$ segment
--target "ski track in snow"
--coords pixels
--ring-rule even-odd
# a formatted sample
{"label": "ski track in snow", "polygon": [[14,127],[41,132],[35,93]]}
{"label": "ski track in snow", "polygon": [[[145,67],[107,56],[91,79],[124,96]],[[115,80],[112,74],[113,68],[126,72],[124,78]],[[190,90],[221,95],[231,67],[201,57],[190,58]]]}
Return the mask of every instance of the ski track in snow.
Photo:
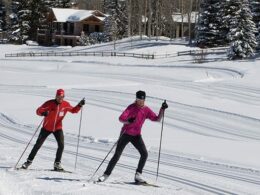
{"label": "ski track in snow", "polygon": [[[166,117],[167,121],[165,124],[173,128],[202,135],[234,140],[260,140],[260,134],[259,129],[260,123],[260,119],[222,111],[214,109],[190,105],[178,103],[174,101],[168,100],[168,104],[175,109],[168,109]],[[88,103],[94,105],[112,110],[120,111],[122,106],[126,104],[131,97],[131,94],[120,92],[111,91],[75,89],[70,92],[73,95],[68,99],[71,100],[78,99],[84,96],[88,98]],[[0,92],[3,91],[11,93],[16,93],[26,95],[34,95],[46,97],[52,97],[52,95],[48,89],[44,87],[40,88],[17,86],[6,86],[0,85]],[[150,103],[158,103],[164,99],[148,96]],[[229,121],[225,121],[228,116]],[[120,98],[118,98],[118,94],[120,94]]]}
{"label": "ski track in snow", "polygon": [[[256,170],[239,167],[235,167],[228,165],[211,162],[205,162],[201,160],[164,153],[161,158],[161,169],[159,177],[164,180],[175,185],[176,186],[183,187],[200,192],[216,194],[237,194],[236,191],[222,189],[210,184],[205,184],[205,182],[198,182],[194,179],[188,179],[185,177],[175,176],[174,171],[170,174],[168,167],[192,171],[198,174],[204,174],[217,176],[221,178],[239,181],[241,183],[246,182],[247,184],[260,186],[260,171]],[[120,92],[122,100],[118,101],[115,97],[118,97],[118,92],[97,90],[88,90],[72,89],[70,100],[77,99],[83,95],[87,95],[89,102],[104,108],[105,104],[107,108],[116,110],[128,101],[130,94]],[[181,115],[177,114],[179,109],[181,111],[188,109],[188,112],[195,112],[202,113],[201,109],[205,111],[205,116],[202,117],[204,122],[206,116],[211,116],[213,112],[215,120],[218,114],[220,118],[225,118],[228,114],[236,123],[236,120],[243,120],[248,123],[252,123],[252,126],[257,126],[260,120],[244,116],[232,114],[210,109],[193,106],[178,104],[180,103],[168,101],[170,104],[174,104],[175,113],[167,112],[167,125],[172,127],[176,126],[176,119],[178,122],[178,117],[184,121],[186,113]],[[29,140],[33,127],[19,124],[3,113],[0,116],[0,125],[2,126],[0,136],[1,139],[24,145],[27,144],[25,140]],[[98,163],[102,161],[102,157],[107,153],[108,149],[107,144],[97,143],[91,142],[91,139],[80,139],[87,144],[81,144],[80,149],[79,158],[90,160]],[[8,86],[8,92],[28,95],[47,96],[51,97],[51,93],[48,88],[42,87],[41,89],[32,87]],[[155,168],[158,154],[155,152],[150,152],[146,170],[144,171],[147,175],[154,176],[156,175]],[[223,135],[226,139],[229,135],[231,139],[245,139],[255,139],[256,132],[252,132],[252,134],[245,135],[241,132],[236,132],[235,134],[226,127],[226,131]],[[67,148],[75,148],[77,137],[66,133],[66,142],[65,144]],[[195,121],[190,118],[186,118],[186,122],[194,123],[199,126],[200,130],[203,126],[208,130],[212,128],[212,124],[203,124],[202,121]],[[136,160],[140,156],[131,154],[133,153],[132,148],[127,148],[126,152],[123,154],[123,158]],[[56,141],[52,138],[47,139],[54,144],[51,146],[43,146],[44,149],[55,152],[56,150]],[[123,171],[126,169],[134,171],[135,167],[120,162],[117,166]],[[65,153],[71,155],[75,155],[74,151],[70,149],[65,149]],[[98,153],[98,156],[86,155],[90,151],[94,151]],[[1,86],[0,91],[7,91],[7,86]],[[156,102],[161,99],[150,97],[152,102]],[[19,134],[16,138],[10,134],[11,129],[14,135]],[[211,136],[218,136],[215,131]],[[202,133],[201,131],[196,133]]]}
{"label": "ski track in snow", "polygon": [[[134,189],[137,195],[142,194],[171,194],[184,189],[197,194],[251,194],[246,191],[250,186],[260,190],[260,170],[237,166],[211,161],[202,160],[191,156],[182,156],[170,151],[161,154],[160,169],[159,177],[163,191],[135,186],[123,185],[121,181],[129,181],[129,177],[133,177],[136,167],[130,165],[129,161],[136,162],[140,157],[133,148],[127,146],[113,175],[125,175],[120,178],[110,178],[107,182],[100,184],[87,183],[87,180],[102,160],[114,143],[98,141],[91,137],[80,136],[81,143],[78,156],[80,168],[74,174],[56,173],[46,173],[42,167],[35,169],[36,163],[32,165],[32,170],[26,171],[13,171],[11,167],[0,164],[0,171],[7,171],[11,176],[28,178],[36,176],[33,180],[51,182],[56,182],[62,185],[71,184],[71,189],[65,188],[67,194],[80,194],[91,193],[91,188],[95,185],[100,185],[100,194],[114,193],[114,189],[124,190],[125,193]],[[207,73],[208,78],[219,79],[225,78],[230,79],[240,79],[245,75],[242,71],[226,68],[217,68],[205,66],[174,65],[142,64],[138,65],[126,64],[125,65],[106,62],[102,62],[78,60],[55,60],[43,59],[49,63],[57,63],[94,64],[108,71],[98,70],[93,71],[91,67],[81,71],[68,69],[64,66],[59,67],[59,72],[75,75],[86,75],[90,77],[95,77],[131,81],[138,83],[167,87],[171,89],[181,89],[199,93],[208,97],[212,96],[256,106],[260,106],[260,88],[227,83],[224,81],[220,83],[204,83],[203,80],[179,79],[171,75],[162,76],[153,69],[161,69],[166,70],[179,69],[183,70],[190,69],[195,71]],[[260,119],[243,115],[205,107],[185,104],[171,100],[167,100],[170,107],[167,112],[165,125],[171,128],[206,136],[230,140],[260,141]],[[132,100],[132,94],[123,92],[104,90],[98,90],[79,88],[71,88],[68,100],[75,101],[82,97],[87,97],[88,104],[110,110],[119,111]],[[4,113],[0,113],[0,141],[11,146],[17,144],[19,152],[27,143],[36,127],[19,123]],[[44,97],[53,97],[52,90],[45,86],[23,85],[0,85],[0,93],[5,93]],[[75,148],[77,144],[77,135],[65,133],[64,165],[72,170],[74,163],[66,160],[68,156],[75,156]],[[53,162],[53,157],[49,157],[49,152],[55,153],[57,148],[55,139],[51,135],[47,140],[48,144],[43,145],[41,152],[36,156],[45,163],[49,164]],[[151,149],[144,172],[151,181],[156,175],[156,171],[158,152]],[[152,105],[159,105],[163,99],[157,97],[149,96],[147,98]],[[39,59],[23,58],[25,59],[8,59],[3,61],[11,61],[38,62]],[[27,194],[42,194],[35,189],[30,191],[23,188],[15,191]],[[5,70],[27,72],[26,68],[11,67],[5,66]],[[120,69],[131,68],[136,69],[135,73],[129,73]],[[139,72],[140,67],[145,68],[148,72]],[[46,193],[59,193],[52,189]],[[40,72],[30,68],[29,72]],[[29,150],[35,142],[36,137],[31,144]],[[107,165],[109,157],[102,166]],[[87,187],[81,187],[84,182]],[[36,172],[32,176],[31,172]],[[89,161],[93,162],[90,166]]]}
{"label": "ski track in snow", "polygon": [[[241,168],[239,167],[230,167],[227,165],[219,165],[212,163],[205,166],[206,162],[195,160],[197,159],[192,159],[169,155],[167,154],[163,154],[161,160],[162,170],[166,170],[167,170],[167,166],[171,167],[175,167],[192,171],[200,173],[204,173],[225,178],[237,180],[241,182],[246,182],[252,184],[260,185],[260,171]],[[23,140],[27,140],[30,136],[31,129],[26,126],[20,125],[16,123],[5,115],[1,114],[0,125],[3,127],[2,130],[6,128],[6,133],[0,133],[1,139],[6,139],[13,142],[25,145],[27,143]],[[162,171],[159,176],[169,182],[178,183],[184,185],[188,185],[189,189],[191,187],[196,188],[203,191],[208,192],[215,194],[237,194],[234,192],[208,185],[188,179],[174,176],[174,174],[170,174],[166,171],[166,174]],[[91,150],[103,151],[105,155],[107,151],[107,146],[102,146],[102,149],[91,145],[90,149],[87,144],[84,148],[83,143],[80,148],[81,152],[78,156],[81,158],[98,162],[102,161],[102,158],[89,155],[85,155],[82,151]],[[67,142],[64,144],[68,147],[76,148],[76,141],[75,137],[70,138],[67,134],[66,136]],[[135,170],[134,166],[127,165],[123,163],[118,163],[118,167],[129,170]],[[44,150],[56,151],[55,142],[53,138],[49,141],[53,142],[53,146],[43,146]],[[149,164],[153,163],[156,164],[157,162],[156,158],[157,154],[150,155],[148,162]],[[123,156],[130,158],[137,159],[139,157],[131,154],[132,152],[127,151]],[[152,176],[156,176],[156,172],[148,169],[145,173]],[[16,131],[11,133],[15,134],[19,133],[19,139],[12,136],[7,136],[10,134],[10,130]],[[70,150],[65,150],[64,152],[73,156],[75,155],[75,152]],[[52,179],[58,180],[60,178],[52,178]],[[43,178],[47,180],[51,178],[45,178]],[[38,172],[42,171],[39,168]],[[71,178],[66,180],[71,181]],[[100,148],[100,146],[102,145],[98,144]]]}
{"label": "ski track in snow", "polygon": [[[183,82],[183,80],[173,79],[175,78],[164,76],[147,74],[145,72],[132,74],[119,72],[120,73],[112,72],[108,72],[104,73],[95,71],[95,72],[90,71],[86,72],[88,76],[100,77],[105,78],[111,78],[131,81],[152,84],[156,85],[158,84],[169,87],[179,89],[186,89],[191,91],[198,92],[205,95],[228,99],[240,102],[256,105],[260,106],[260,88],[254,88],[246,86],[226,84],[215,84],[195,82]],[[182,66],[170,65],[155,65],[157,64],[149,65],[123,65],[111,63],[109,66],[109,62],[103,62],[89,61],[70,61],[69,63],[75,63],[83,64],[86,63],[95,64],[102,67],[103,65],[104,67],[111,66],[125,68],[129,67],[133,68],[144,67],[148,68],[182,69],[191,69],[195,70],[204,71],[211,76],[218,78],[226,77],[235,78],[240,78],[244,76],[244,73],[234,69],[226,68],[219,68],[193,65],[193,66],[186,65]],[[33,61],[37,62],[40,59],[7,59],[7,61]],[[49,62],[61,62],[66,64],[68,62],[65,60],[49,60],[44,59],[44,61]],[[81,72],[70,70],[69,73],[72,74],[85,74],[83,70],[83,72]],[[65,70],[60,70],[65,73]]]}

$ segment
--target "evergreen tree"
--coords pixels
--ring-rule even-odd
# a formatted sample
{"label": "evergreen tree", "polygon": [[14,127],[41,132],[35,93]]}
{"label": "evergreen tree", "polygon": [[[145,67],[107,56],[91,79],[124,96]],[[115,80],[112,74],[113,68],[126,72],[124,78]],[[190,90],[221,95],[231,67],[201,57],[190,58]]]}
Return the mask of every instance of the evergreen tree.
{"label": "evergreen tree", "polygon": [[109,15],[111,16],[106,17],[106,19],[104,21],[104,33],[105,39],[107,42],[110,41],[116,40],[117,36],[117,27],[115,22],[115,18],[114,20],[113,16]]}
{"label": "evergreen tree", "polygon": [[258,45],[257,48],[260,48],[260,23],[259,21],[258,28],[258,32],[257,41]]}
{"label": "evergreen tree", "polygon": [[10,40],[19,43],[23,43],[28,39],[36,41],[37,39],[37,32],[38,30],[44,22],[44,21],[46,17],[47,8],[45,2],[45,0],[15,0],[17,1],[13,1],[12,6],[13,13],[12,14],[10,31]]}
{"label": "evergreen tree", "polygon": [[106,13],[110,15],[111,15],[111,12],[112,8],[115,9],[115,4],[114,0],[104,0],[103,5],[104,9],[104,13]]}
{"label": "evergreen tree", "polygon": [[31,14],[29,20],[30,28],[28,34],[29,38],[32,40],[36,41],[37,39],[37,30],[38,30],[45,19],[46,17],[45,12],[46,14],[46,5],[44,4],[44,0],[31,0],[29,5],[30,11],[31,9]]}
{"label": "evergreen tree", "polygon": [[55,6],[55,4],[56,0],[48,0],[44,1],[44,4],[45,8],[49,9]]}
{"label": "evergreen tree", "polygon": [[250,0],[249,3],[250,3],[250,7],[252,12],[253,17],[253,21],[254,21],[258,30],[256,34],[257,38],[258,46],[256,47],[260,48],[260,0]]}
{"label": "evergreen tree", "polygon": [[2,0],[0,2],[0,32],[6,31],[6,8]]}
{"label": "evergreen tree", "polygon": [[70,1],[72,0],[55,0],[52,5],[54,6],[52,7],[61,8],[70,8],[71,6],[71,2]]}
{"label": "evergreen tree", "polygon": [[226,36],[227,30],[225,25],[223,25],[223,11],[225,3],[225,1],[215,0],[202,0],[200,5],[200,9],[199,20],[196,29],[196,42],[199,47],[213,47],[222,46],[227,44],[227,41]]}
{"label": "evergreen tree", "polygon": [[253,20],[255,23],[257,28],[259,27],[260,19],[260,0],[251,0],[249,1],[252,14],[253,18]]}
{"label": "evergreen tree", "polygon": [[14,14],[14,18],[18,19],[17,20],[15,25],[13,25],[11,30],[12,32],[10,37],[11,41],[19,42],[20,43],[24,43],[25,40],[27,40],[29,36],[28,37],[30,27],[30,23],[29,19],[31,14],[31,10],[29,8],[29,4],[30,2],[26,0],[16,0],[15,2],[14,0],[14,5],[17,7],[15,8],[17,12],[16,13],[12,13]]}
{"label": "evergreen tree", "polygon": [[9,9],[10,14],[8,16],[8,20],[9,22],[7,24],[7,33],[9,37],[7,38],[11,41],[14,41],[19,39],[16,35],[15,31],[17,30],[18,20],[17,14],[18,10],[17,12],[19,2],[15,1],[13,1],[11,2],[10,11]]}
{"label": "evergreen tree", "polygon": [[106,37],[111,40],[120,39],[124,37],[126,37],[128,28],[128,24],[127,26],[128,21],[127,14],[126,3],[125,1],[113,0],[105,0],[104,3],[104,9],[106,12],[106,13],[110,15],[106,20],[105,22],[104,29]]}
{"label": "evergreen tree", "polygon": [[126,1],[117,1],[118,5],[117,3],[116,15],[115,19],[116,17],[117,30],[117,34],[119,38],[120,39],[121,39],[127,36],[128,27],[128,23],[127,10]]}
{"label": "evergreen tree", "polygon": [[229,18],[230,32],[228,33],[228,37],[231,43],[230,49],[228,51],[228,58],[231,59],[240,59],[252,56],[254,55],[254,51],[256,47],[257,44],[255,34],[256,30],[255,25],[252,19],[252,14],[250,9],[249,6],[248,0],[230,0],[229,5],[229,11],[228,9],[229,14],[225,17]]}

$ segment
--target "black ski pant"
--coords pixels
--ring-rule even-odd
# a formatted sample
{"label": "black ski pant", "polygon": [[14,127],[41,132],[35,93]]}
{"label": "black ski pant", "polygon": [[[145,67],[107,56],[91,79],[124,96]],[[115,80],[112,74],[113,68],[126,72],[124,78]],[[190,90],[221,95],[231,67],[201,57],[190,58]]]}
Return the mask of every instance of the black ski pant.
{"label": "black ski pant", "polygon": [[30,154],[29,155],[28,160],[33,161],[33,160],[37,153],[40,148],[48,136],[52,133],[53,133],[58,145],[58,149],[57,149],[55,162],[61,162],[62,155],[64,148],[64,135],[62,130],[57,130],[54,132],[50,132],[42,128],[35,145],[34,146]]}
{"label": "black ski pant", "polygon": [[119,139],[117,145],[116,150],[114,155],[110,161],[104,174],[109,175],[110,175],[119,159],[126,145],[130,142],[131,142],[136,149],[137,149],[141,156],[139,161],[138,166],[136,170],[137,172],[142,173],[142,171],[145,165],[148,155],[148,153],[146,147],[144,143],[141,135],[136,136],[126,135],[128,134],[123,134]]}

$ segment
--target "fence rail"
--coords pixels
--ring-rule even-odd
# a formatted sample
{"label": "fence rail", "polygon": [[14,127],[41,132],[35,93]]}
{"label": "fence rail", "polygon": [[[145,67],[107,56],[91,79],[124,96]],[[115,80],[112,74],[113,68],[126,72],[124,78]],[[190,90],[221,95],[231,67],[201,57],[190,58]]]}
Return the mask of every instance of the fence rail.
{"label": "fence rail", "polygon": [[17,53],[5,54],[5,57],[34,57],[53,56],[111,56],[126,57],[130,57],[148,59],[154,59],[156,55],[152,54],[147,54],[129,53],[111,52],[23,52],[21,53]]}
{"label": "fence rail", "polygon": [[217,49],[211,48],[213,49],[201,49],[185,51],[181,51],[176,53],[157,54],[145,54],[133,53],[113,52],[27,52],[15,53],[5,54],[5,57],[36,57],[57,56],[103,56],[107,56],[130,57],[146,59],[165,58],[171,58],[185,55],[198,56],[212,54],[222,54],[226,53],[226,48],[215,48]]}
{"label": "fence rail", "polygon": [[206,49],[196,50],[182,51],[177,53],[178,56],[189,55],[201,55],[201,53],[208,55],[209,54],[224,54],[226,53],[226,49],[228,48],[225,47],[223,48],[218,48],[214,49],[212,48]]}

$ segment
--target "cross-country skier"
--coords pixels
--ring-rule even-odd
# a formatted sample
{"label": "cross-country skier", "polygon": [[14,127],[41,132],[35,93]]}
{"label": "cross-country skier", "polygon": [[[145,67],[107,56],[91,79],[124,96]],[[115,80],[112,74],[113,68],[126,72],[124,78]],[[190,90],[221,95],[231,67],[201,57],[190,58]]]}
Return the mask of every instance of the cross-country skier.
{"label": "cross-country skier", "polygon": [[63,171],[63,169],[61,165],[61,160],[64,147],[64,136],[62,128],[62,121],[65,116],[67,112],[76,113],[78,113],[81,108],[85,103],[85,100],[83,99],[79,102],[77,106],[73,107],[70,104],[70,103],[64,100],[65,93],[63,89],[58,89],[56,93],[56,95],[55,99],[54,99],[47,101],[41,106],[36,110],[37,115],[45,117],[44,120],[42,128],[35,145],[34,146],[31,152],[28,157],[26,162],[24,162],[21,168],[26,169],[32,164],[32,162],[38,151],[46,139],[50,134],[53,134],[57,142],[58,146],[58,148],[56,154],[56,158],[54,162],[54,170],[59,171]]}
{"label": "cross-country skier", "polygon": [[141,129],[143,124],[146,119],[149,119],[153,121],[160,121],[163,115],[163,112],[169,107],[165,101],[162,105],[158,115],[157,115],[147,106],[145,104],[146,93],[143,91],[136,91],[136,100],[133,104],[129,105],[119,118],[119,121],[124,124],[122,128],[120,137],[117,144],[116,150],[114,155],[110,161],[103,175],[97,181],[101,182],[105,181],[109,176],[114,168],[120,157],[126,145],[131,142],[141,155],[138,166],[136,170],[135,178],[134,178],[136,182],[146,182],[142,175],[142,171],[146,162],[148,155],[148,153],[145,145],[141,135]]}

